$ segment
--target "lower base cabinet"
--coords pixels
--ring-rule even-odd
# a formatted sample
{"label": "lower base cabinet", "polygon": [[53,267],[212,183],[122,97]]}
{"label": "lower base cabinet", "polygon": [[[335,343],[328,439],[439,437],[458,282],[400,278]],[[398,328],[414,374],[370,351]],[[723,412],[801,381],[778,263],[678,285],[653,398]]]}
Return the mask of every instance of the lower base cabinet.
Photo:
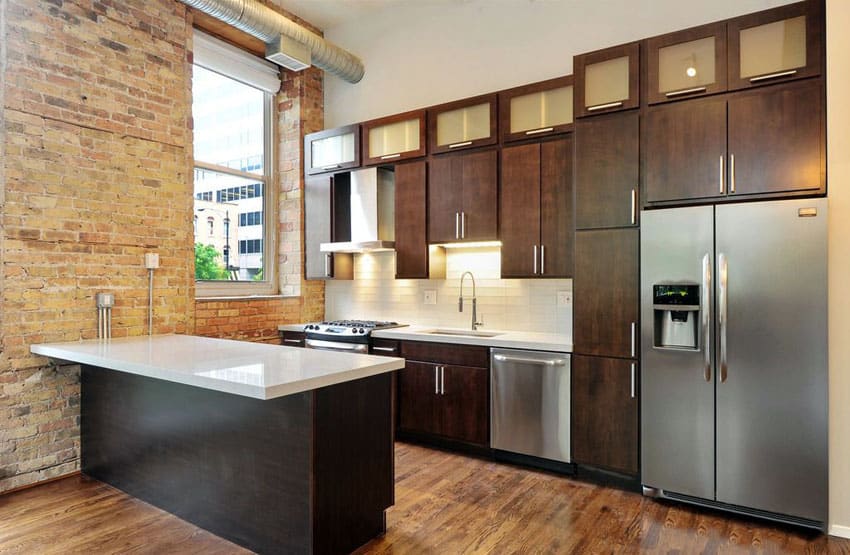
{"label": "lower base cabinet", "polygon": [[403,357],[407,359],[406,367],[398,373],[398,430],[482,446],[489,446],[489,354],[486,348],[469,346],[404,342],[401,348]]}
{"label": "lower base cabinet", "polygon": [[573,355],[572,359],[571,408],[571,449],[574,462],[632,475],[638,475],[639,456],[638,449],[639,420],[638,389],[639,384],[638,365],[636,360]]}

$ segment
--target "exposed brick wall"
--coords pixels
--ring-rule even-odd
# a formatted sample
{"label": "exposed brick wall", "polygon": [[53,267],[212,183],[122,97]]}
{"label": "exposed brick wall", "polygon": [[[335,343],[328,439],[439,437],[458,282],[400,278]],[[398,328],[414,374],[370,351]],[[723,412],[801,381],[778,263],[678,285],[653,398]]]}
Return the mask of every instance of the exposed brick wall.
{"label": "exposed brick wall", "polygon": [[322,75],[317,70],[288,78],[280,96],[279,229],[280,278],[283,290],[297,297],[230,301],[196,301],[193,268],[191,108],[191,14],[176,0],[0,0],[0,22],[5,43],[0,47],[1,99],[0,227],[0,492],[76,470],[79,464],[79,368],[74,365],[55,367],[28,353],[31,343],[96,337],[95,293],[105,291],[116,293],[112,334],[117,337],[147,333],[147,273],[143,266],[143,253],[158,251],[162,266],[155,274],[155,333],[186,333],[275,342],[279,323],[320,319],[324,311],[324,287],[322,282],[305,282],[301,277],[302,186],[301,133],[322,127]]}

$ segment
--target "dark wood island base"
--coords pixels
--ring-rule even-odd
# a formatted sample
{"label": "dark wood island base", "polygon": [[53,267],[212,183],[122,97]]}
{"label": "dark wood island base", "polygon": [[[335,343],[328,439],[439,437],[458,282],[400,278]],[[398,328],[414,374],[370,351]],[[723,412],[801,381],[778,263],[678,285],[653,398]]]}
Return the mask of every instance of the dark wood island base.
{"label": "dark wood island base", "polygon": [[81,452],[83,473],[111,485],[227,539],[259,553],[347,553],[385,532],[385,509],[394,504],[394,475],[390,395],[391,374],[387,373],[268,400],[261,400],[102,368],[83,365],[81,377]]}

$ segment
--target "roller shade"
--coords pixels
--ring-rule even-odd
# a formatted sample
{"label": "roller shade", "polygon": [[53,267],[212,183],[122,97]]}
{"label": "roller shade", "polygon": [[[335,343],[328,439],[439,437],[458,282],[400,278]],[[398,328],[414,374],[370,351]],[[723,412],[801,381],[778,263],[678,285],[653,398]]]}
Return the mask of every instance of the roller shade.
{"label": "roller shade", "polygon": [[248,85],[273,94],[277,93],[281,86],[279,68],[275,65],[194,29],[194,63],[207,69],[239,81]]}

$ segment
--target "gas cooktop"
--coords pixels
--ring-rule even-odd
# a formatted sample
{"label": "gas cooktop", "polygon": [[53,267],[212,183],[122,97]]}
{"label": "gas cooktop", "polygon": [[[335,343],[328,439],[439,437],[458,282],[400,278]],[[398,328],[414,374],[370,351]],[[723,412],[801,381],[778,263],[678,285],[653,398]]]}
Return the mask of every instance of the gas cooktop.
{"label": "gas cooktop", "polygon": [[359,320],[335,320],[305,325],[305,330],[311,337],[330,336],[360,336],[367,337],[373,330],[402,327],[398,322],[384,321]]}

